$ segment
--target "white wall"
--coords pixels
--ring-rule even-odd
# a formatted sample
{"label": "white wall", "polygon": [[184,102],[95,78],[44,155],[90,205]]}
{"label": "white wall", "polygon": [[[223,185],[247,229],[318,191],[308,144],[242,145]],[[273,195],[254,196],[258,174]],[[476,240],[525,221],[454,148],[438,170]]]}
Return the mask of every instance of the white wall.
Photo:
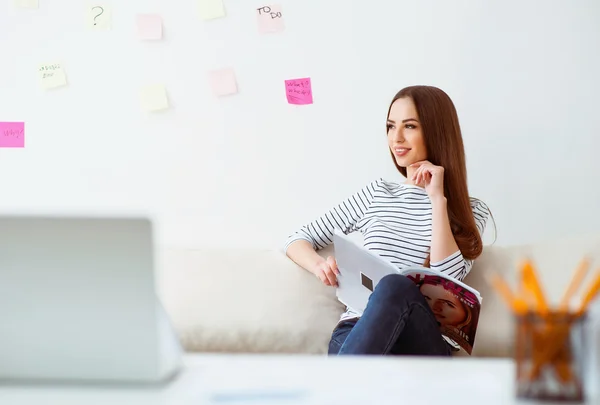
{"label": "white wall", "polygon": [[[600,229],[600,158],[600,115],[597,111],[600,91],[600,4],[595,0],[557,1],[387,1],[311,0],[282,2],[286,26],[285,33],[264,36],[257,33],[254,11],[266,3],[244,0],[226,0],[227,18],[205,22],[196,17],[194,1],[135,0],[104,2],[113,6],[113,29],[108,32],[89,32],[85,25],[85,2],[73,0],[40,0],[40,10],[16,10],[12,0],[0,0],[0,121],[26,121],[26,149],[0,149],[0,212],[146,212],[156,219],[161,243],[182,246],[280,247],[287,234],[376,177],[397,178],[385,145],[384,120],[390,98],[402,87],[414,84],[436,85],[447,91],[457,104],[466,143],[471,193],[487,201],[498,223],[498,244],[520,243],[542,238]],[[172,109],[151,115],[139,109],[138,92],[140,85],[154,82],[166,84]],[[213,98],[204,73],[212,68],[235,67],[240,93],[226,98]],[[135,36],[134,17],[139,12],[157,12],[164,17],[165,40],[155,43],[140,42]],[[285,100],[283,80],[311,76],[315,103],[308,106],[289,106]],[[45,92],[37,84],[37,65],[58,60],[65,65],[69,86]]]}

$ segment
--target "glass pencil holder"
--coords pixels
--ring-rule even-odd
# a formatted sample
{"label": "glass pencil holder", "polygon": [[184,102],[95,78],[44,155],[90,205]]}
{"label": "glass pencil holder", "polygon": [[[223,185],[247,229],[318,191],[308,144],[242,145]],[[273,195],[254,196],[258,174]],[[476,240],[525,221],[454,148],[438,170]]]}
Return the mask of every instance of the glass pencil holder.
{"label": "glass pencil holder", "polygon": [[516,369],[516,394],[518,398],[540,401],[562,401],[574,403],[584,403],[585,360],[586,356],[585,326],[586,316],[572,313],[555,311],[550,311],[544,314],[530,312],[516,317],[515,365]]}

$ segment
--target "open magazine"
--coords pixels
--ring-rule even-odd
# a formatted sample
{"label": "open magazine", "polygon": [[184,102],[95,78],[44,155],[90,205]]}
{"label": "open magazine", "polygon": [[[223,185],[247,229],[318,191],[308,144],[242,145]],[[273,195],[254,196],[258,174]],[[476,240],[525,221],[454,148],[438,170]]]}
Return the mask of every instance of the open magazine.
{"label": "open magazine", "polygon": [[455,279],[442,273],[425,268],[413,269],[398,272],[415,282],[432,310],[438,322],[442,334],[455,342],[470,355],[473,349],[480,312],[482,299],[478,291]]}
{"label": "open magazine", "polygon": [[339,300],[360,313],[366,304],[368,297],[380,279],[386,275],[396,273],[406,276],[416,284],[428,303],[440,327],[442,335],[453,341],[470,355],[474,345],[482,300],[480,293],[470,286],[447,275],[425,267],[412,267],[402,270],[373,252],[349,240],[347,236],[334,233],[335,256],[341,273],[339,277],[340,285],[337,294]]}

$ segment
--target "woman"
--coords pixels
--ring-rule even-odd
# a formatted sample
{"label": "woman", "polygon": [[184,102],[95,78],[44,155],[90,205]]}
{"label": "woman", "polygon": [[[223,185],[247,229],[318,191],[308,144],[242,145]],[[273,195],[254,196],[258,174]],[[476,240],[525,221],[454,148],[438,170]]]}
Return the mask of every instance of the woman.
{"label": "woman", "polygon": [[[474,260],[482,253],[482,235],[490,212],[483,202],[469,197],[463,141],[456,111],[452,101],[443,90],[429,86],[411,86],[398,92],[389,107],[386,126],[389,147],[395,166],[406,179],[405,183],[393,183],[379,178],[288,238],[285,248],[288,257],[320,279],[325,285],[337,286],[336,276],[339,272],[334,257],[323,258],[315,252],[332,243],[334,227],[346,233],[358,231],[364,235],[364,246],[401,268],[412,266],[426,266],[461,280],[469,273]],[[383,278],[370,296],[368,304],[361,317],[348,307],[333,332],[329,347],[329,354],[361,354],[450,355],[452,350],[458,348],[454,342],[442,336],[434,314],[416,285],[406,277],[399,275],[390,275]]]}

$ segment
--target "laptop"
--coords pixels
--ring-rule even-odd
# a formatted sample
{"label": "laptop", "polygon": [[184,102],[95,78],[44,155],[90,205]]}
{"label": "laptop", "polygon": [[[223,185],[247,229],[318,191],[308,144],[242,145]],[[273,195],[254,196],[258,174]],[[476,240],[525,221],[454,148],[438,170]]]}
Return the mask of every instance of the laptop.
{"label": "laptop", "polygon": [[334,250],[335,257],[340,273],[338,276],[338,287],[336,290],[336,295],[339,301],[361,315],[365,310],[369,297],[381,279],[387,275],[400,273],[398,268],[378,255],[359,245],[349,237],[336,229],[333,236]]}
{"label": "laptop", "polygon": [[146,218],[30,216],[0,216],[0,381],[59,381],[135,383],[161,383],[175,376],[181,365],[182,351],[170,322],[156,294],[152,223]]}

